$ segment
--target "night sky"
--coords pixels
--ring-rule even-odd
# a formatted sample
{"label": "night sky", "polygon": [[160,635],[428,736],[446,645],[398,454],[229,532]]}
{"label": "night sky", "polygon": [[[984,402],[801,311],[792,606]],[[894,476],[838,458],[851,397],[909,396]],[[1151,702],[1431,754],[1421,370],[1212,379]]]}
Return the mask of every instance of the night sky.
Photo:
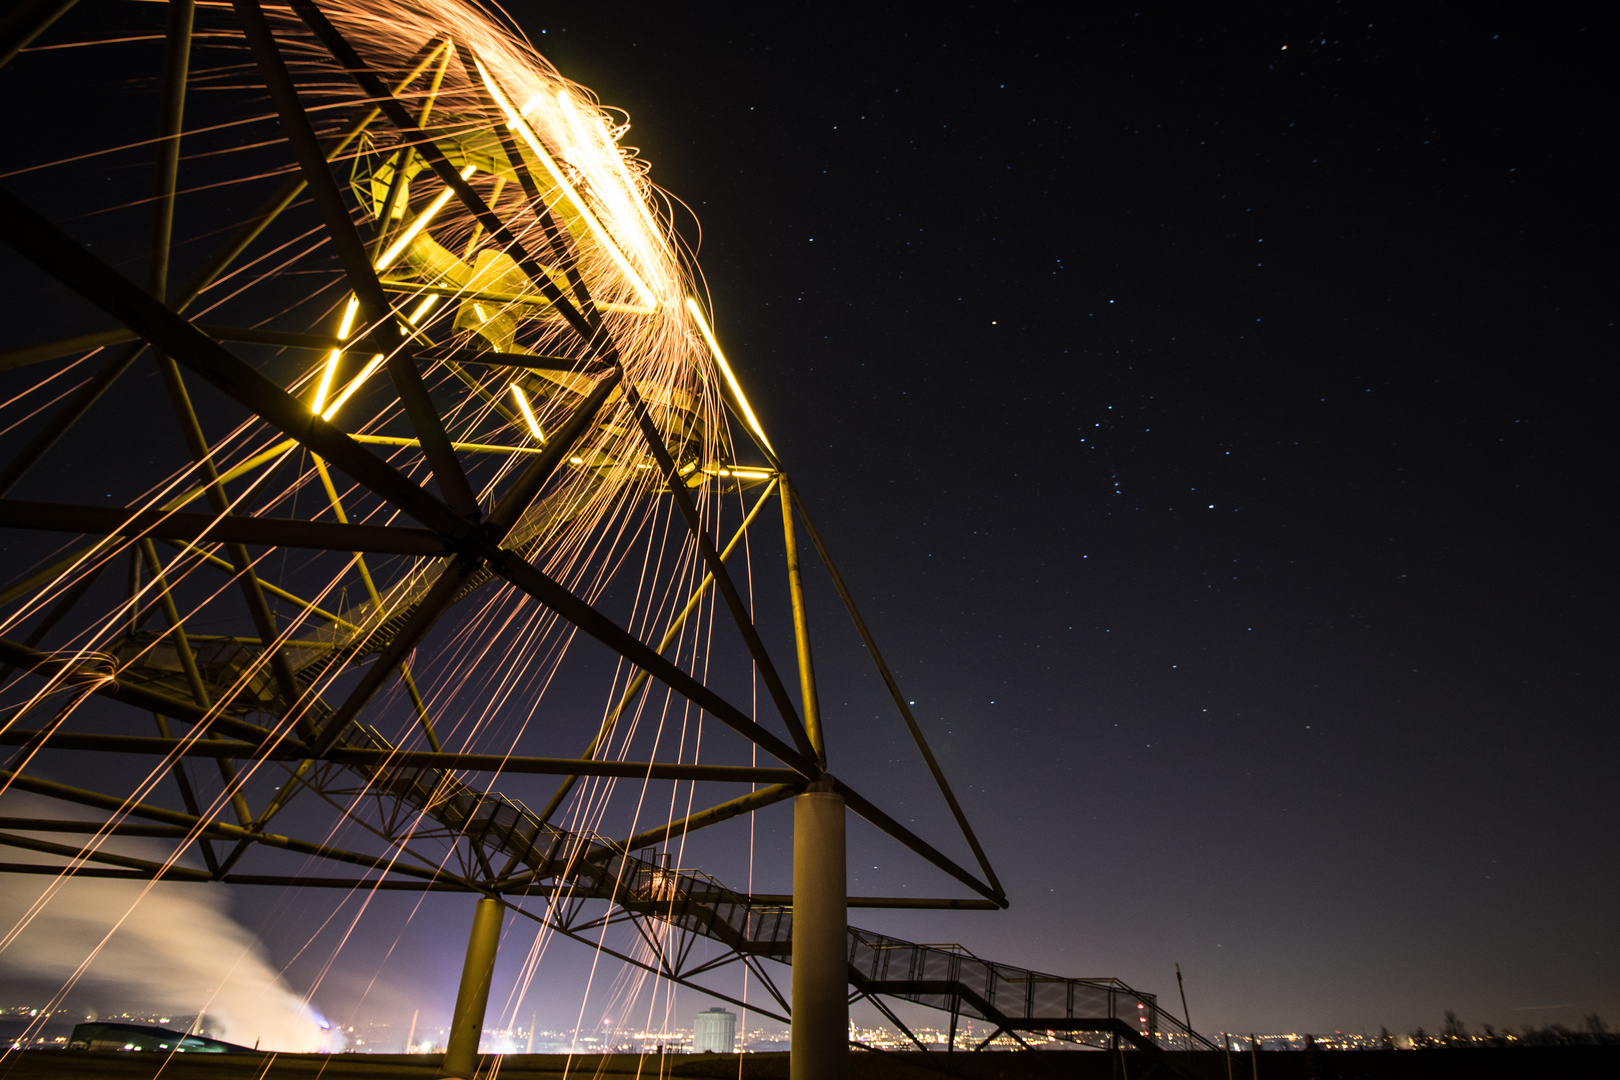
{"label": "night sky", "polygon": [[[631,142],[702,221],[700,257],[724,343],[938,748],[1013,900],[1009,913],[905,917],[854,911],[852,922],[1068,975],[1113,975],[1172,996],[1175,962],[1185,970],[1195,1026],[1239,1030],[1409,1030],[1454,1007],[1468,1023],[1542,1024],[1617,1013],[1615,635],[1612,276],[1600,270],[1614,233],[1599,165],[1597,35],[1557,9],[1497,20],[1460,6],[1312,4],[1265,16],[1009,4],[890,12],[875,4],[770,16],[759,5],[561,8],[514,1],[509,9],[558,68],[632,115]],[[851,852],[852,891],[933,878],[876,842],[882,878]],[[839,760],[838,737],[867,718],[830,703],[832,769],[873,783],[884,762]]]}
{"label": "night sky", "polygon": [[[560,71],[626,112],[655,182],[687,203],[676,224],[698,250],[719,337],[925,728],[1012,900],[1004,913],[851,912],[852,924],[1065,976],[1113,976],[1172,1001],[1179,962],[1197,1029],[1270,1032],[1436,1028],[1449,1008],[1474,1027],[1620,1020],[1616,781],[1614,367],[1612,178],[1601,166],[1599,34],[1553,6],[1497,18],[1465,5],[1295,4],[1286,15],[1205,15],[1091,4],[1058,16],[1042,5],[772,8],[762,5],[563,5],[510,1],[507,10]],[[809,580],[832,770],[965,862],[968,858],[825,583]],[[449,1013],[470,904],[462,897],[416,897],[383,896],[316,996],[338,1020],[366,992],[372,1016]],[[237,912],[303,988],[332,954],[298,949],[335,901],[310,894],[238,894]],[[850,890],[861,895],[962,895],[962,890],[865,826],[851,826]],[[572,1026],[590,953],[559,943],[560,974],[536,981],[541,1026]],[[755,888],[784,890],[792,816],[784,806],[756,818]],[[695,838],[687,861],[746,886],[746,825]],[[761,611],[780,616],[784,590],[761,554]],[[526,928],[497,971],[497,1007],[533,933]],[[766,636],[780,663],[793,647],[779,619]],[[709,1002],[683,992],[678,1024]]]}

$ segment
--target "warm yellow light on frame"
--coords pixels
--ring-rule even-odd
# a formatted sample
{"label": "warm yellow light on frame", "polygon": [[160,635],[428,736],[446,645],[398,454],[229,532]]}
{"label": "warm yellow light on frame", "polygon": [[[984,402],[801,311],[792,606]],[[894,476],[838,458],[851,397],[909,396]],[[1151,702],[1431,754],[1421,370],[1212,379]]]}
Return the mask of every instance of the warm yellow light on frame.
{"label": "warm yellow light on frame", "polygon": [[740,406],[750,427],[768,449],[774,454],[774,449],[771,445],[722,352],[696,300],[688,296],[685,303],[709,349]]}
{"label": "warm yellow light on frame", "polygon": [[324,420],[331,421],[341,407],[375,371],[384,362],[384,355],[379,353],[375,355],[367,365],[344,389],[338,397],[321,415]]}
{"label": "warm yellow light on frame", "polygon": [[[335,349],[330,352],[313,400],[312,412],[319,414],[323,412],[342,353],[342,349]],[[346,303],[337,334],[338,341],[346,340],[351,332],[358,309],[358,299],[356,295],[351,294]]]}
{"label": "warm yellow light on frame", "polygon": [[509,386],[534,440],[545,443],[545,436],[532,409],[530,402],[519,385],[514,382]]}
{"label": "warm yellow light on frame", "polygon": [[584,199],[565,176],[526,119],[511,103],[480,60],[475,56],[474,61],[488,90],[506,116],[510,126],[517,131],[544,166],[552,179],[567,196],[602,247],[640,295],[649,309],[655,310],[658,303],[656,295],[633,267]]}
{"label": "warm yellow light on frame", "polygon": [[[410,243],[431,221],[443,208],[454,195],[455,191],[447,186],[411,224],[400,235],[378,260],[375,267],[379,272],[387,269],[406,249]],[[462,179],[468,179],[476,170],[476,166],[468,165],[461,172]]]}

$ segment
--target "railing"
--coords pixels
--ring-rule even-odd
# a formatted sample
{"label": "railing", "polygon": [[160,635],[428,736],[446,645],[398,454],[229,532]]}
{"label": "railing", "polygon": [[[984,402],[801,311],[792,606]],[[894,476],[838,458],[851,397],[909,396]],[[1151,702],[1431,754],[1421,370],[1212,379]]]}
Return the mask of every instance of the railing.
{"label": "railing", "polygon": [[[470,787],[442,769],[381,767],[367,770],[369,780],[489,853],[500,852],[527,868],[530,882],[550,881],[574,897],[606,900],[634,916],[657,919],[719,942],[737,953],[791,963],[792,911],[787,905],[762,903],[735,892],[701,871],[674,868],[626,853],[620,845],[594,834],[570,832],[544,822],[519,802]],[[981,1046],[1003,1032],[1049,1033],[1062,1037],[1099,1036],[1109,1044],[1156,1051],[1215,1050],[1220,1048],[1159,1007],[1156,998],[1112,978],[1068,978],[980,959],[961,947],[913,943],[851,926],[848,957],[851,985],[868,994],[896,998],[996,1025],[996,1031]],[[381,736],[357,724],[344,739],[352,744],[388,748]]]}
{"label": "railing", "polygon": [[1116,979],[1066,978],[981,959],[957,946],[922,945],[851,927],[849,961],[854,985],[867,991],[990,1022],[1003,1032],[1029,1031],[1059,1034],[1096,1033],[1119,1037],[1133,1045],[1164,1050],[1218,1050],[1216,1046],[1158,1007],[1155,995],[1137,991]]}

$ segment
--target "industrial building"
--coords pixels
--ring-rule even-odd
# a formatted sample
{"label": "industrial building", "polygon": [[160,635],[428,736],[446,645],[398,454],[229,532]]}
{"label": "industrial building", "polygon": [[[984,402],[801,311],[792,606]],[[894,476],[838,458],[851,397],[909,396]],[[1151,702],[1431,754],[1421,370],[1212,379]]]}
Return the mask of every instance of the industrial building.
{"label": "industrial building", "polygon": [[735,1052],[736,1016],[723,1008],[716,1007],[697,1014],[694,1021],[692,1048],[694,1053],[709,1052],[730,1054]]}

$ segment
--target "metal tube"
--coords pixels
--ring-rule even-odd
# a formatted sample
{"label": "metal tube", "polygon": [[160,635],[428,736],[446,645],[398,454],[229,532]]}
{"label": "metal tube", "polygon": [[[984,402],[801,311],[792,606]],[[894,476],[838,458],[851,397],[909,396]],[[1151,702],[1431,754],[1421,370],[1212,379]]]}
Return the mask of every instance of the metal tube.
{"label": "metal tube", "polygon": [[19,5],[0,22],[0,67],[4,66],[41,33],[74,6],[75,0],[32,0]]}
{"label": "metal tube", "polygon": [[513,232],[497,216],[449,162],[430,135],[422,128],[316,6],[304,0],[291,0],[294,10],[368,97],[380,107],[393,124],[480,223],[524,271],[591,350],[616,359],[616,352],[610,339],[598,339],[596,328],[564,297],[540,264],[529,255]]}
{"label": "metal tube", "polygon": [[[616,705],[601,725],[597,734],[581,756],[582,761],[592,759],[624,713],[648,682],[650,674],[642,669],[633,678]],[[681,611],[670,623],[656,650],[661,654],[675,641],[687,619],[714,580],[712,573],[707,575],[694,591]],[[765,505],[777,482],[774,478],[746,516],[720,557],[723,561],[731,555],[760,509]],[[579,778],[571,776],[563,782],[539,816],[542,822],[550,821]]]}
{"label": "metal tube", "polygon": [[[484,754],[362,748],[338,746],[314,757],[318,760],[371,769],[409,769],[432,768],[513,774],[567,775],[574,774],[657,780],[784,784],[802,780],[800,774],[791,769],[681,763],[622,761],[581,762],[577,759],[520,756],[495,753]],[[273,746],[241,740],[205,739],[175,739],[133,735],[67,732],[56,729],[24,729],[13,727],[0,731],[0,746],[44,745],[58,750],[238,760],[289,761],[311,760],[309,749],[291,742]]]}
{"label": "metal tube", "polygon": [[818,760],[824,768],[828,762],[820,715],[803,589],[803,585],[792,510],[792,485],[785,475],[780,478],[785,550],[800,677],[805,729]]}
{"label": "metal tube", "polygon": [[752,812],[794,796],[797,789],[793,784],[775,784],[710,808],[692,814],[682,819],[641,832],[622,842],[603,849],[600,854],[601,858],[609,858],[620,852],[629,853],[646,848],[743,814]]}
{"label": "metal tube", "polygon": [[352,220],[260,6],[252,0],[233,0],[233,6],[288,140],[294,150],[314,202],[326,226],[328,238],[351,284],[370,332],[392,343],[385,363],[441,493],[451,508],[464,517],[476,518],[481,511],[416,365],[415,349],[402,338],[372,264]]}
{"label": "metal tube", "polygon": [[152,538],[197,543],[242,544],[435,557],[446,554],[447,545],[437,533],[407,527],[362,525],[281,518],[154,511],[132,511],[117,507],[100,507],[0,499],[0,527],[81,533],[93,535]]}
{"label": "metal tube", "polygon": [[[206,727],[226,730],[255,740],[272,740],[278,737],[269,730],[216,711],[204,710],[189,701],[114,680],[96,685],[93,692],[135,707],[162,714],[195,727]],[[0,660],[46,679],[59,675],[72,666],[70,661],[0,638]],[[302,749],[295,740],[283,739],[281,746],[293,753],[301,753]]]}
{"label": "metal tube", "polygon": [[625,397],[651,453],[665,476],[672,497],[686,522],[691,533],[740,634],[752,657],[770,696],[799,753],[810,760],[817,756],[800,718],[754,626],[751,613],[729,576],[672,457],[643,400],[631,380],[625,379]]}
{"label": "metal tube", "polygon": [[848,946],[844,798],[830,791],[810,791],[795,798],[792,945],[792,1013],[790,1067],[791,1080],[836,1080],[849,1077],[848,1030]]}
{"label": "metal tube", "polygon": [[169,0],[164,71],[160,108],[160,124],[148,276],[148,292],[160,299],[166,298],[182,127],[188,74],[195,0]]}
{"label": "metal tube", "polygon": [[[416,710],[422,728],[431,749],[437,753],[442,749],[425,704],[417,688],[406,663],[401,662],[400,669],[402,681]],[[323,460],[317,455],[311,455],[334,513],[340,523],[348,524],[349,520],[343,506],[339,495]],[[361,552],[355,552],[356,564],[369,598],[377,611],[383,611],[383,602]]]}
{"label": "metal tube", "polygon": [[481,897],[476,906],[463,970],[445,1051],[438,1077],[472,1080],[477,1070],[479,1045],[488,999],[504,912],[500,901],[491,897]]}
{"label": "metal tube", "polygon": [[794,492],[794,501],[807,532],[818,554],[905,722],[989,884],[997,895],[1005,895],[998,879],[911,711],[908,703],[880,652],[875,641],[805,507],[802,499]]}

